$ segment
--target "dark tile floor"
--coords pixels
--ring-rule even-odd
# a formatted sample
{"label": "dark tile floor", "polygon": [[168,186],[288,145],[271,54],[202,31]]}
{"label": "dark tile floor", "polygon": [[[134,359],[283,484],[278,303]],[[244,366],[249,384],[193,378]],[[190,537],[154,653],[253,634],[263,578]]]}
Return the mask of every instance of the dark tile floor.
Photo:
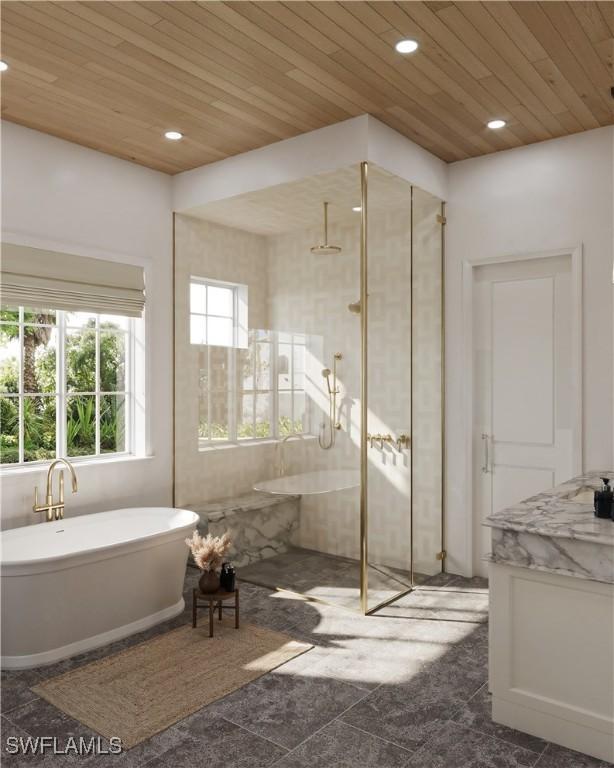
{"label": "dark tile floor", "polygon": [[[491,723],[487,687],[487,589],[483,581],[441,576],[422,586],[411,595],[369,617],[247,583],[242,584],[242,619],[282,631],[313,644],[313,649],[119,756],[20,757],[5,754],[7,736],[58,736],[61,744],[69,735],[89,737],[94,735],[84,726],[37,697],[29,688],[38,681],[121,649],[189,621],[188,612],[149,631],[50,667],[2,674],[2,765],[8,768],[72,766],[142,768],[201,768],[208,765],[224,768],[402,768],[606,768],[607,764]],[[199,574],[188,568],[185,585],[188,596]]]}
{"label": "dark tile floor", "polygon": [[[296,547],[285,553],[253,563],[241,569],[242,578],[248,582],[274,589],[279,588],[287,589],[330,604],[360,611],[360,560],[322,553]],[[409,589],[411,585],[411,576],[408,571],[370,563],[368,571],[368,601],[370,609]],[[428,577],[418,575],[419,581]]]}

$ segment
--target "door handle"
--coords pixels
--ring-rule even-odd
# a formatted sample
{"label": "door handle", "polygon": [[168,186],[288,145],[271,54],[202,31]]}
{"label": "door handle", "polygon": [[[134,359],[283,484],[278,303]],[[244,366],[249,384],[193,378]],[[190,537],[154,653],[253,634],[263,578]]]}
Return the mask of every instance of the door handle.
{"label": "door handle", "polygon": [[484,452],[484,462],[482,468],[482,473],[489,473],[489,435],[483,432],[481,436],[483,442]]}

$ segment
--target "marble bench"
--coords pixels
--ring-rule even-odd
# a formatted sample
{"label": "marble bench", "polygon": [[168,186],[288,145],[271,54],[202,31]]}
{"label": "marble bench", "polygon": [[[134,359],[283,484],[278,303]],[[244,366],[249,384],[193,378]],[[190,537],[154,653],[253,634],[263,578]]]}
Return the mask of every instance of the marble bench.
{"label": "marble bench", "polygon": [[201,535],[211,534],[218,536],[229,530],[233,539],[233,546],[228,558],[238,568],[263,559],[287,552],[298,532],[299,524],[299,506],[300,496],[292,495],[275,495],[255,491],[242,495],[205,503],[186,506],[199,515],[200,520],[197,527]]}

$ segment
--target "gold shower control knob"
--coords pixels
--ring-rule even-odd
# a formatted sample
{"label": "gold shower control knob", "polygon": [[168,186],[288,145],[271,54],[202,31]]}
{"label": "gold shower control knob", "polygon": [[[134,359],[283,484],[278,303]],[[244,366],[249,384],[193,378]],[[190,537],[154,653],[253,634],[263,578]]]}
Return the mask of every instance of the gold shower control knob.
{"label": "gold shower control knob", "polygon": [[411,439],[409,435],[402,433],[398,438],[396,442],[398,452],[401,452],[403,448],[409,448],[411,443]]}
{"label": "gold shower control knob", "polygon": [[375,434],[367,433],[367,440],[372,448],[374,447],[374,443],[379,443],[380,449],[383,449],[385,443],[395,446],[398,452],[401,452],[405,448],[410,447],[411,439],[409,435],[402,433],[396,440],[389,434],[381,434],[379,433]]}

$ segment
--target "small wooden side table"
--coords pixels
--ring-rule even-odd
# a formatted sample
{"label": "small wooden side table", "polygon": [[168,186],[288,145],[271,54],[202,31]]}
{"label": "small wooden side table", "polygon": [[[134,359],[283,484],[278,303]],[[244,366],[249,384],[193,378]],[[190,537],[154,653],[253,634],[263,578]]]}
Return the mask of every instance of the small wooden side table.
{"label": "small wooden side table", "polygon": [[[239,589],[237,586],[234,591],[230,592],[219,590],[214,593],[204,593],[195,587],[193,590],[192,615],[192,627],[197,628],[197,610],[200,604],[208,604],[209,612],[209,636],[213,638],[214,614],[216,604],[218,608],[219,618],[221,622],[223,609],[234,609],[235,613],[235,628],[239,629]],[[234,598],[234,604],[227,606],[223,605],[224,601]]]}

